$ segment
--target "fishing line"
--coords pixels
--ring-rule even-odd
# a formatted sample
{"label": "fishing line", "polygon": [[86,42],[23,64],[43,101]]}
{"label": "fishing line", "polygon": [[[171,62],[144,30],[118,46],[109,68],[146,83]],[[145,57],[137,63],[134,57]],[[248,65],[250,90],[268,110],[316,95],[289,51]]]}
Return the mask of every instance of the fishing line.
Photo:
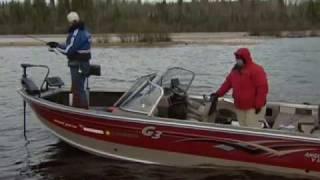
{"label": "fishing line", "polygon": [[[25,36],[32,39],[45,44],[46,46],[48,42],[42,39],[35,37],[31,35],[25,34]],[[53,52],[57,55],[62,55],[56,48],[52,48],[50,46],[48,50],[51,52]]]}
{"label": "fishing line", "polygon": [[29,38],[30,38],[39,42],[41,42],[47,44],[48,42],[39,38],[26,34],[24,35]]}

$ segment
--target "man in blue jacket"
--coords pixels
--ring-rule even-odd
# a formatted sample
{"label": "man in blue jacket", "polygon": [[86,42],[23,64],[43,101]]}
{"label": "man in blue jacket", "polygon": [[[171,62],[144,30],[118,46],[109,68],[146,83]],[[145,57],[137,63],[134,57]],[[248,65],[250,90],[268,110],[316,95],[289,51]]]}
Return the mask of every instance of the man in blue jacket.
{"label": "man in blue jacket", "polygon": [[67,15],[67,19],[70,25],[69,29],[69,33],[65,44],[60,44],[56,42],[49,42],[46,44],[52,48],[56,48],[58,51],[67,56],[68,60],[68,65],[70,69],[71,73],[71,81],[72,79],[71,91],[73,95],[72,106],[82,108],[88,109],[88,100],[86,94],[85,87],[85,83],[87,76],[88,78],[90,66],[89,61],[91,58],[91,37],[90,33],[86,29],[84,23],[80,20],[79,15],[75,12],[71,12]]}

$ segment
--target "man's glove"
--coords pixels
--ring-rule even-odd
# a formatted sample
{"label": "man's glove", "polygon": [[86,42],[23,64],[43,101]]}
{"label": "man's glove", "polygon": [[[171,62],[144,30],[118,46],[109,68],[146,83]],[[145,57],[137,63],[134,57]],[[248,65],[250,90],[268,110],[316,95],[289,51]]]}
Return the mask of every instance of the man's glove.
{"label": "man's glove", "polygon": [[256,108],[255,110],[255,114],[259,114],[261,110],[261,108]]}
{"label": "man's glove", "polygon": [[51,42],[46,43],[46,45],[47,45],[51,48],[56,48],[59,44],[59,43],[51,41]]}
{"label": "man's glove", "polygon": [[217,93],[211,93],[210,96],[211,101],[215,100],[219,97]]}

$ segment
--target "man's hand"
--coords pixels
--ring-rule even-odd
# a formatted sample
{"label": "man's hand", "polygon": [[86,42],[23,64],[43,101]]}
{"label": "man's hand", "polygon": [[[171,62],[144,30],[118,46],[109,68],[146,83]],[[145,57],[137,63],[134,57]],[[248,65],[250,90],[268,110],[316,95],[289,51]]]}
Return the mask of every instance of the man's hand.
{"label": "man's hand", "polygon": [[211,100],[215,100],[219,97],[217,93],[211,93],[210,96]]}
{"label": "man's hand", "polygon": [[255,114],[259,114],[261,110],[261,108],[256,108],[255,110]]}
{"label": "man's hand", "polygon": [[51,42],[46,43],[46,45],[47,45],[51,48],[56,48],[59,44],[59,43],[51,41]]}

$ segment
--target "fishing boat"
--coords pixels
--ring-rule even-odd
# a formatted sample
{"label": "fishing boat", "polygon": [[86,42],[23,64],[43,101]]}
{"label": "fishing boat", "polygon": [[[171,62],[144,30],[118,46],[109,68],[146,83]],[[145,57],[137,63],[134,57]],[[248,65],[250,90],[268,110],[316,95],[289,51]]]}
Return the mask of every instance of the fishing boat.
{"label": "fishing boat", "polygon": [[[49,67],[41,65],[22,64],[23,74],[21,81],[22,87],[18,92],[22,97],[25,103],[30,106],[39,120],[44,126],[61,140],[77,148],[100,156],[136,162],[169,166],[192,167],[207,167],[225,166],[274,173],[320,177],[320,146],[319,105],[297,104],[278,102],[268,102],[265,119],[261,120],[262,128],[241,127],[237,121],[237,117],[232,98],[214,98],[204,95],[190,94],[189,89],[195,77],[195,72],[179,67],[170,68],[162,74],[151,74],[140,77],[128,90],[122,91],[95,90],[91,88],[88,94],[89,100],[89,109],[76,108],[71,106],[71,93],[64,85],[60,77],[49,77]],[[47,68],[48,72],[39,88],[28,75],[26,70],[34,67],[42,67]],[[92,69],[91,75],[100,75],[99,66]]]}

